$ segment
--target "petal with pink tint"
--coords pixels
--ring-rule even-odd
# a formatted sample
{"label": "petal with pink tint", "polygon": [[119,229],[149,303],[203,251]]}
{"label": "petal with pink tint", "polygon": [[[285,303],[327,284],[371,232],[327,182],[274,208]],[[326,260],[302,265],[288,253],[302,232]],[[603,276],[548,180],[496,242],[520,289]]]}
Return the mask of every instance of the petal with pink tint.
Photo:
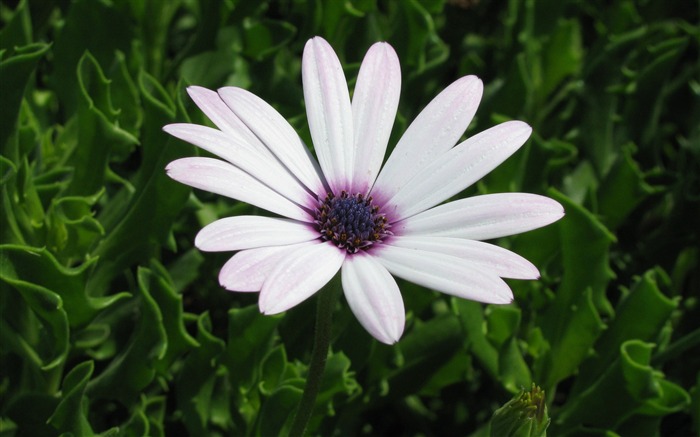
{"label": "petal with pink tint", "polygon": [[361,65],[353,95],[352,104],[355,149],[353,169],[353,184],[356,192],[367,193],[373,184],[382,164],[398,107],[401,87],[401,74],[399,60],[393,48],[388,43],[376,43],[368,51]]}
{"label": "petal with pink tint", "polygon": [[195,246],[204,251],[231,251],[248,249],[260,247],[286,245],[309,241],[319,238],[319,233],[308,224],[293,220],[261,216],[236,216],[219,219],[201,229],[195,239]]}
{"label": "petal with pink tint", "polygon": [[439,157],[420,171],[387,202],[385,209],[399,218],[406,218],[428,209],[458,193],[490,172],[521,147],[530,136],[532,129],[525,123],[518,121],[509,121],[493,127],[470,138]]}
{"label": "petal with pink tint", "polygon": [[323,38],[315,37],[307,42],[303,52],[302,67],[303,91],[310,131],[320,166],[333,192],[337,194],[344,188],[352,186],[352,169],[354,150],[352,109],[347,84],[341,64],[332,48]]}
{"label": "petal with pink tint", "polygon": [[351,309],[362,325],[370,334],[380,341],[386,344],[395,344],[402,335],[405,323],[405,312],[402,297],[396,282],[389,272],[375,259],[371,255],[360,252],[346,258],[341,271],[342,284],[345,296]]}
{"label": "petal with pink tint", "polygon": [[564,216],[564,209],[558,202],[543,196],[524,193],[499,193],[472,197],[458,200],[441,205],[392,225],[392,230],[398,235],[423,235],[466,238],[477,240],[487,240],[516,234],[539,228],[555,222]]}
{"label": "petal with pink tint", "polygon": [[410,125],[397,144],[380,173],[373,189],[387,198],[391,197],[424,167],[453,147],[461,137],[470,123],[480,102],[483,91],[483,83],[475,76],[465,76],[451,84],[429,103]]}
{"label": "petal with pink tint", "polygon": [[226,104],[280,161],[293,174],[310,190],[314,193],[319,194],[324,192],[325,188],[323,184],[320,168],[301,139],[292,127],[275,109],[262,99],[246,90],[235,87],[225,87],[218,90],[219,95]]}
{"label": "petal with pink tint", "polygon": [[291,245],[263,247],[245,250],[240,251],[227,261],[222,268],[219,275],[219,281],[221,286],[228,290],[240,292],[259,292],[265,280],[269,274],[283,258],[287,257],[291,253],[299,248],[318,243],[312,242],[305,242]]}
{"label": "petal with pink tint", "polygon": [[454,296],[486,303],[503,304],[511,303],[513,299],[512,292],[505,282],[493,272],[479,270],[469,263],[459,258],[441,253],[434,253],[421,250],[392,246],[388,244],[378,246],[373,254],[390,273],[411,282]]}
{"label": "petal with pink tint", "polygon": [[204,126],[184,123],[180,124],[172,124],[164,127],[165,132],[199,147],[226,160],[249,174],[286,198],[298,204],[310,207],[315,206],[315,201],[309,193],[299,182],[296,178],[269,153],[263,153],[251,145],[239,140],[222,131]]}
{"label": "petal with pink tint", "polygon": [[269,156],[273,156],[267,149],[242,121],[237,117],[223,101],[217,92],[198,86],[191,86],[186,89],[189,95],[195,103],[216,126],[222,131],[229,135],[237,141],[243,142],[251,145],[260,151],[267,151]]}
{"label": "petal with pink tint", "polygon": [[538,269],[526,259],[506,249],[484,242],[459,238],[424,236],[400,236],[392,238],[389,244],[393,246],[409,249],[415,249],[427,252],[443,254],[453,256],[468,262],[480,270],[488,270],[503,278],[522,279],[539,279]]}
{"label": "petal with pink tint", "polygon": [[226,162],[216,159],[200,157],[178,159],[168,164],[166,168],[167,175],[173,179],[186,185],[235,199],[283,216],[307,222],[315,221],[308,212],[240,169]]}
{"label": "petal with pink tint", "polygon": [[260,309],[263,314],[275,314],[283,312],[300,303],[315,293],[330,281],[340,269],[347,252],[328,242],[324,242],[313,245],[301,247],[282,259],[266,278],[260,293],[259,304]]}

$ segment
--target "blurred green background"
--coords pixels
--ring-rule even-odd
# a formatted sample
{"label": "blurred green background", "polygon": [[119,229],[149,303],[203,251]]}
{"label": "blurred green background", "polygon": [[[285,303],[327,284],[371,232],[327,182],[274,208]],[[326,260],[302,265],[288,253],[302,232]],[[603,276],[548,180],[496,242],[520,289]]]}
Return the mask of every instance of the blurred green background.
{"label": "blurred green background", "polygon": [[281,316],[260,316],[255,294],[232,294],[218,287],[217,272],[230,254],[201,253],[192,247],[197,230],[216,218],[255,211],[249,206],[180,185],[165,176],[164,166],[175,158],[203,153],[161,132],[162,125],[174,122],[209,123],[186,96],[186,85],[245,87],[274,105],[310,144],[300,77],[301,52],[307,39],[318,34],[328,40],[340,57],[352,90],[361,58],[374,41],[389,41],[399,54],[403,77],[402,96],[390,148],[422,108],[449,83],[466,74],[477,74],[485,83],[484,99],[467,136],[510,118],[524,120],[535,128],[531,140],[502,166],[460,196],[517,190],[548,195],[564,204],[567,216],[555,225],[497,242],[530,259],[543,273],[540,281],[509,281],[517,300],[510,306],[489,306],[462,301],[400,281],[408,315],[405,336],[393,348],[378,343],[358,325],[342,298],[335,315],[332,353],[309,431],[314,435],[392,435],[401,436],[488,435],[492,412],[534,382],[545,391],[552,435],[698,436],[700,417],[700,241],[700,35],[698,2],[653,0],[400,0],[255,1],[241,0],[25,0],[0,2],[0,187],[2,191],[0,270],[0,436],[82,436],[277,435],[286,431],[304,385],[313,334],[314,298]]}

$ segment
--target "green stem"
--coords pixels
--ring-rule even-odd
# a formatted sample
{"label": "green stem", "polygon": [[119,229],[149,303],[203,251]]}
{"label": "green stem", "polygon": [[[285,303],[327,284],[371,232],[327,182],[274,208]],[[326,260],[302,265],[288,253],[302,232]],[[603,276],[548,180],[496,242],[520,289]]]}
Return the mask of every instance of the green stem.
{"label": "green stem", "polygon": [[318,292],[318,298],[314,342],[308,374],[301,401],[295,415],[289,435],[293,437],[302,437],[305,431],[314,409],[317,396],[319,392],[330,345],[333,310],[338,297],[339,274]]}

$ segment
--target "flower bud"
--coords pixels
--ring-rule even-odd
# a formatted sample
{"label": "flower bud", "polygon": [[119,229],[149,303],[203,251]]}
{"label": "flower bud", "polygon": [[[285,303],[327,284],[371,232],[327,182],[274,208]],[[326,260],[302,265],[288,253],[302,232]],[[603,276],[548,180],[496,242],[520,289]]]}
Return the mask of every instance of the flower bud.
{"label": "flower bud", "polygon": [[491,420],[490,437],[503,437],[507,436],[516,437],[542,437],[546,436],[546,430],[550,422],[546,407],[544,391],[534,384],[529,392],[524,390],[500,408],[495,411]]}

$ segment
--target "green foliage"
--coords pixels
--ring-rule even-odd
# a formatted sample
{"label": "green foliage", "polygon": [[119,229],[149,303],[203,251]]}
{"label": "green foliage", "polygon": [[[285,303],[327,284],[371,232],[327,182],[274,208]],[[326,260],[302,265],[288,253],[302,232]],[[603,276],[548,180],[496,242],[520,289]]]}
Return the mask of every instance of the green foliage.
{"label": "green foliage", "polygon": [[[409,317],[403,339],[393,348],[377,343],[356,323],[344,300],[336,307],[333,341],[309,433],[313,435],[466,435],[544,433],[542,426],[491,418],[517,404],[527,419],[534,404],[551,418],[550,435],[686,435],[699,433],[700,256],[697,221],[700,216],[700,30],[697,4],[653,0],[575,1],[365,0],[339,1],[135,0],[40,2],[19,1],[0,4],[0,191],[0,436],[280,435],[288,431],[306,379],[313,334],[313,302],[303,304],[283,316],[261,316],[251,294],[231,294],[219,288],[216,275],[226,257],[199,253],[192,244],[199,227],[217,218],[251,211],[250,207],[185,187],[165,177],[164,166],[172,160],[199,152],[162,132],[162,125],[175,122],[209,123],[184,94],[186,85],[245,87],[276,106],[310,144],[300,79],[301,52],[308,37],[321,34],[335,47],[352,88],[363,54],[374,41],[387,40],[397,49],[403,72],[403,93],[391,145],[432,97],[460,75],[475,74],[484,79],[486,95],[468,135],[507,119],[526,120],[536,132],[523,149],[463,195],[509,191],[539,192],[559,200],[567,214],[558,224],[497,242],[530,259],[542,271],[540,281],[510,281],[517,300],[509,306],[489,306],[439,295],[412,284],[400,283]],[[535,383],[544,389],[526,400],[521,392]]]}

